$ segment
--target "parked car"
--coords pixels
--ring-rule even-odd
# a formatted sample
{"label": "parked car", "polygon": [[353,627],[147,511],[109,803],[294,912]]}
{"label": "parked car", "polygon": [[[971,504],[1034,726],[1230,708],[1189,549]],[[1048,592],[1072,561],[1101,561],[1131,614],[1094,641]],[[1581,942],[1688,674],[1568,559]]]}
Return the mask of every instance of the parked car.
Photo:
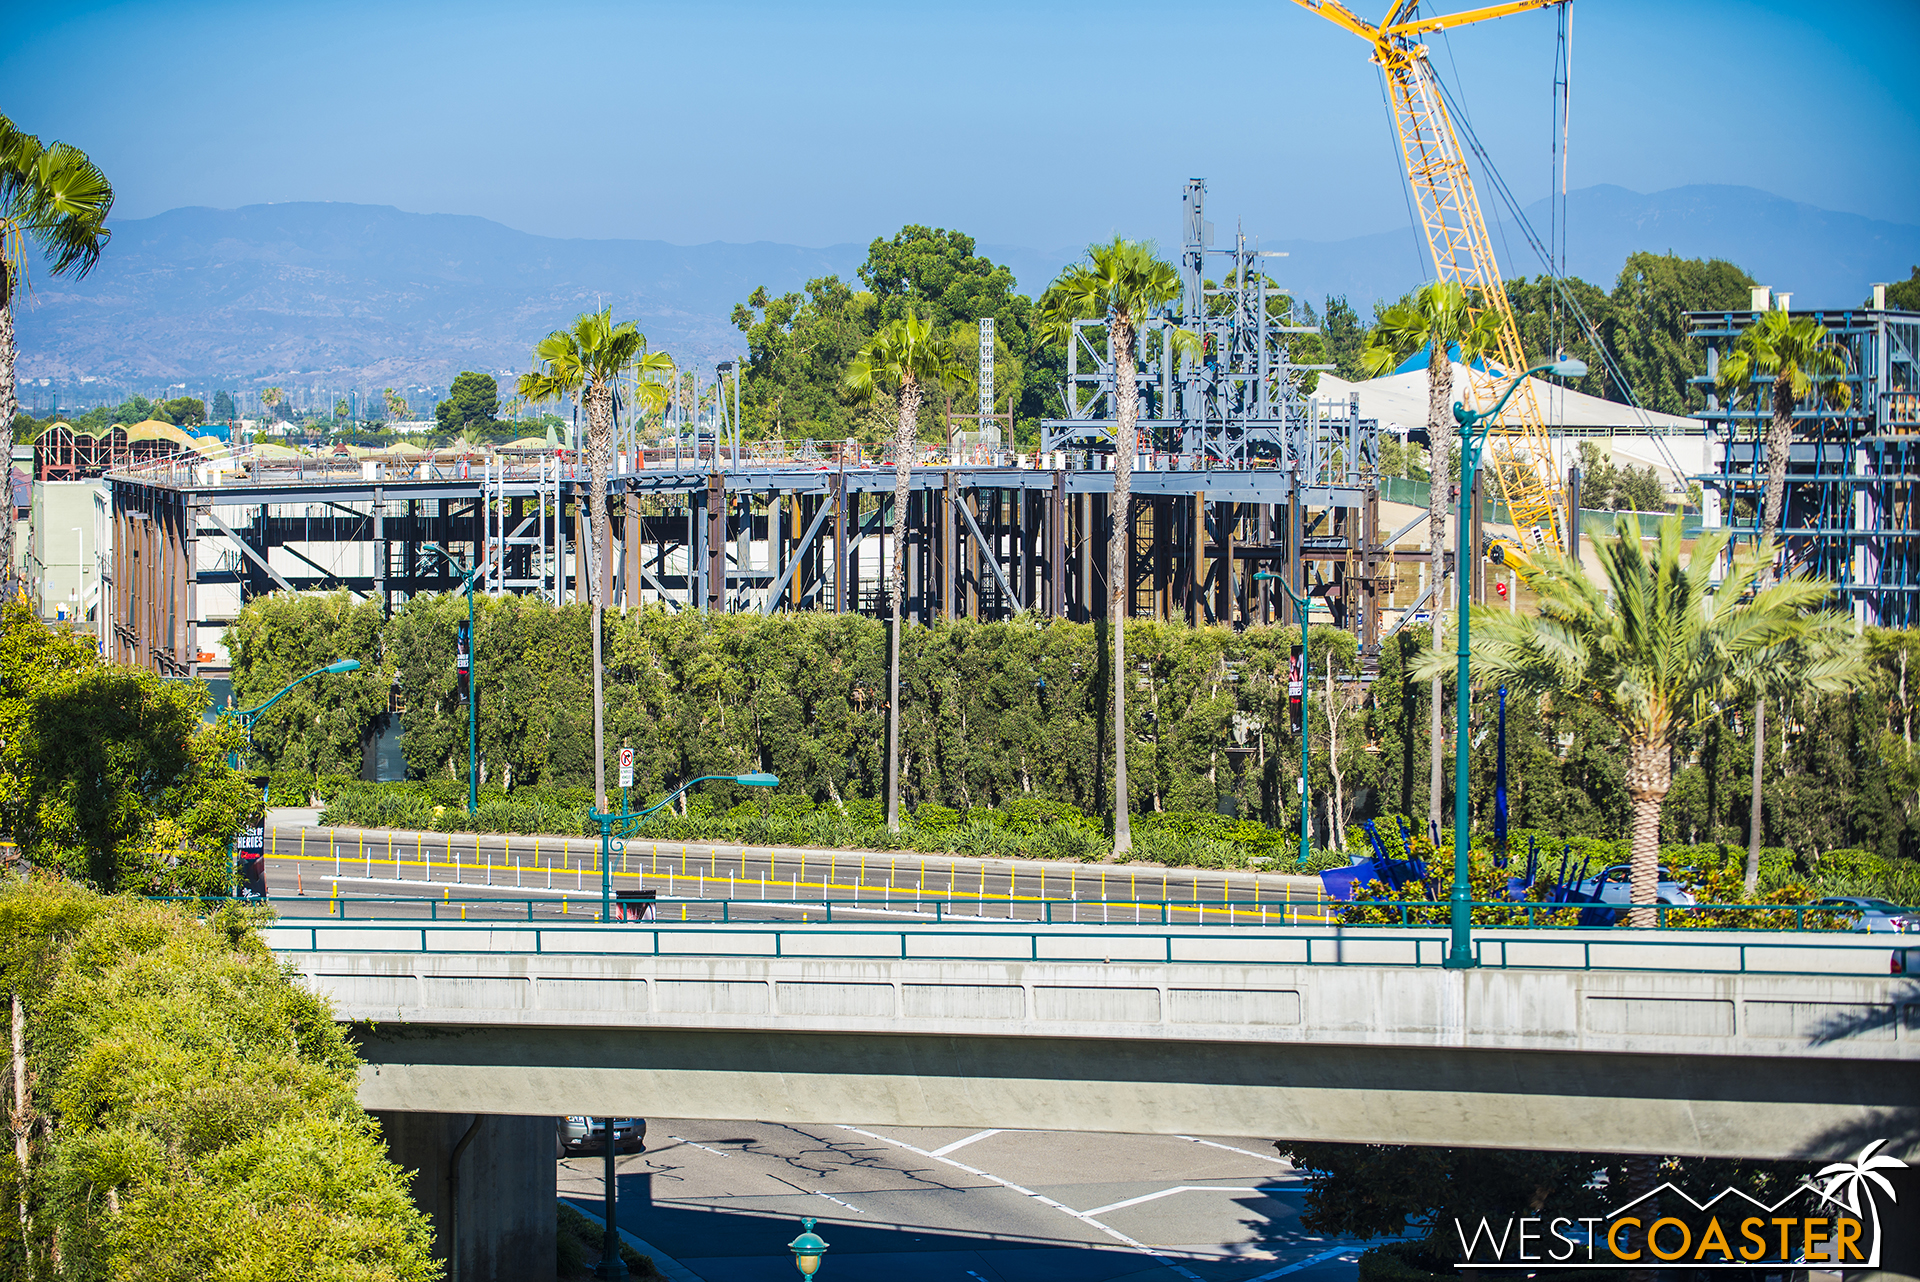
{"label": "parked car", "polygon": [[[1591,902],[1626,905],[1631,903],[1631,869],[1629,864],[1618,864],[1606,868],[1594,878],[1572,884],[1569,898],[1576,901],[1582,896]],[[1671,870],[1660,866],[1657,875],[1656,900],[1657,904],[1693,906],[1697,901],[1691,890],[1677,880]]]}
{"label": "parked car", "polygon": [[1852,930],[1867,933],[1900,933],[1910,931],[1920,931],[1920,913],[1880,898],[1864,896],[1835,896],[1815,900],[1816,905],[1859,914]]}
{"label": "parked car", "polygon": [[[588,1153],[604,1154],[606,1147],[606,1117],[568,1116],[560,1122],[560,1144],[563,1156],[575,1156]],[[644,1152],[647,1124],[644,1118],[614,1118],[613,1123],[615,1152]]]}

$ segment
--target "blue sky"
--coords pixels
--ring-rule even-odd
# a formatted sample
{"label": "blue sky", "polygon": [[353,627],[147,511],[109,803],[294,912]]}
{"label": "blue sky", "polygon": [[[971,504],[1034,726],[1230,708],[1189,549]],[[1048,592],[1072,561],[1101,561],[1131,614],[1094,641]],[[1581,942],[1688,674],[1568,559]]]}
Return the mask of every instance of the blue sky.
{"label": "blue sky", "polygon": [[[1209,3],[730,4],[544,3],[153,3],[31,5],[8,0],[0,108],[24,129],[88,149],[114,180],[123,218],[184,206],[330,199],[481,216],[546,235],[825,244],[867,240],[910,221],[963,228],[984,242],[1052,249],[1111,234],[1168,234],[1183,178],[1208,178],[1211,208],[1269,236],[1333,239],[1405,226],[1408,219],[1380,87],[1362,42],[1287,0]],[[1646,192],[1696,182],[1751,184],[1813,205],[1920,224],[1920,130],[1904,70],[1920,37],[1920,6],[1908,1],[1750,4],[1580,0],[1574,6],[1571,186],[1611,183]],[[1547,194],[1555,18],[1550,10],[1472,26],[1433,41],[1435,66],[1459,91],[1498,168],[1525,201]],[[1371,17],[1386,0],[1355,1]]]}

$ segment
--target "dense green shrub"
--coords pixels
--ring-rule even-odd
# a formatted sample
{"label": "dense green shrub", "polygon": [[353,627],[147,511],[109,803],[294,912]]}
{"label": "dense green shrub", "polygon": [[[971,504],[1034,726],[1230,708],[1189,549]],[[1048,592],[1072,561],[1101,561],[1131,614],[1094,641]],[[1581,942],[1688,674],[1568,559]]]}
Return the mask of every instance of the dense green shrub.
{"label": "dense green shrub", "polygon": [[[0,881],[0,988],[22,1000],[31,1088],[17,1115],[30,1136],[24,1184],[28,1231],[12,1211],[0,1218],[0,1280],[61,1277],[79,1282],[135,1277],[160,1282],[196,1282],[208,1278],[303,1278],[324,1281],[432,1282],[442,1272],[431,1256],[429,1224],[410,1201],[407,1174],[388,1161],[377,1126],[355,1103],[359,1061],[325,1003],[292,979],[234,909],[210,922],[196,921],[173,907],[96,895],[66,882]],[[11,1151],[0,1162],[9,1207],[21,1189],[20,1167]]]}
{"label": "dense green shrub", "polygon": [[[696,775],[772,771],[788,793],[822,806],[884,795],[885,626],[872,618],[815,614],[717,616],[650,609],[607,614],[607,768],[621,745],[635,749],[638,797]],[[911,627],[902,634],[902,795],[908,809],[941,806],[957,814],[1056,801],[1103,818],[1110,813],[1109,652],[1104,625],[1024,620]],[[357,645],[362,672],[307,682],[255,728],[260,758],[311,772],[341,772],[394,686],[405,707],[405,755],[416,779],[437,782],[436,805],[464,808],[468,717],[454,690],[453,645],[464,597],[416,597],[386,621],[341,597],[296,607],[271,597],[243,610],[234,673],[251,698]],[[1129,761],[1138,811],[1200,820],[1222,805],[1281,834],[1296,831],[1298,738],[1288,724],[1285,683],[1292,628],[1226,629],[1140,621],[1130,625]],[[1916,701],[1903,674],[1920,653],[1920,633],[1874,630],[1867,635],[1873,663],[1854,694],[1782,699],[1769,723],[1764,793],[1766,841],[1809,861],[1839,846],[1907,860],[1920,851],[1920,753],[1912,744]],[[584,788],[593,784],[588,611],[519,597],[478,601],[475,648],[481,784],[516,798],[526,786]],[[1383,647],[1377,681],[1357,683],[1353,636],[1323,627],[1310,636],[1313,830],[1316,847],[1368,816],[1407,815],[1416,838],[1427,830],[1428,686],[1401,678],[1424,636],[1406,628]],[[1556,833],[1555,859],[1567,842],[1618,843],[1629,811],[1619,734],[1579,700],[1509,699],[1506,728],[1511,825]],[[1679,749],[1662,835],[1671,846],[1745,848],[1752,717],[1737,709]],[[1497,691],[1474,692],[1469,802],[1477,832],[1490,825]],[[1328,814],[1335,799],[1326,713],[1335,711],[1342,814]],[[747,799],[750,789],[721,787],[725,807]],[[1450,815],[1453,771],[1447,768],[1441,810]],[[1598,846],[1575,845],[1575,858],[1606,858]],[[1196,826],[1184,838],[1223,840]]]}

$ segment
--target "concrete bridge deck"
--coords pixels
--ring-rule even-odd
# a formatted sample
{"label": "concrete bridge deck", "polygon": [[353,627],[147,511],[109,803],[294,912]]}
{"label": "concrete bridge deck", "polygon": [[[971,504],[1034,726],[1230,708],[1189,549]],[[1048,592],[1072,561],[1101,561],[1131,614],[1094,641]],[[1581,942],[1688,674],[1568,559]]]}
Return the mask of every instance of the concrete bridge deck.
{"label": "concrete bridge deck", "polygon": [[1763,1157],[1807,1156],[1885,1136],[1910,1152],[1920,1131],[1920,985],[1886,974],[1888,945],[1863,938],[1746,932],[1476,931],[1482,969],[1443,971],[1441,930],[1182,929],[1114,927],[537,926],[306,922],[270,928],[268,938],[359,1029],[365,1105],[380,1110],[508,1114],[583,1113],[1190,1134],[1270,1134],[1275,1138]]}

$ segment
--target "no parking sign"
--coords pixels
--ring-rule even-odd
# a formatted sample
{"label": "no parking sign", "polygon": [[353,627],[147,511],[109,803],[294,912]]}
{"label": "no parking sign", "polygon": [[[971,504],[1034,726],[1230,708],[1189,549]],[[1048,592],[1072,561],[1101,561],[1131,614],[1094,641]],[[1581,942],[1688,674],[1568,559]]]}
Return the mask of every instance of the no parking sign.
{"label": "no parking sign", "polygon": [[622,747],[619,751],[619,787],[625,789],[633,787],[634,759],[634,750],[630,747]]}

